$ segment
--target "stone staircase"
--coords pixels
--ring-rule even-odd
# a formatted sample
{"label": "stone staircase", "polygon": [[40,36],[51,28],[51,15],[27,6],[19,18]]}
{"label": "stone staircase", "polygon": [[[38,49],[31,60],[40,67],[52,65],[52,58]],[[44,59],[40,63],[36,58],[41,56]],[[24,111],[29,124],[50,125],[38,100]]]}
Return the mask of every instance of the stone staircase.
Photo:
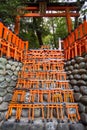
{"label": "stone staircase", "polygon": [[64,70],[64,58],[63,51],[46,49],[39,49],[37,50],[29,50],[25,55],[23,61],[23,67],[19,74],[18,81],[15,89],[13,95],[12,99],[9,105],[7,114],[6,115],[6,120],[3,125],[1,130],[22,130],[20,129],[29,130],[64,130],[62,129],[71,130],[76,130],[74,129],[84,130],[84,128],[82,124],[78,123],[80,121],[80,117],[78,111],[78,104],[74,102],[73,91],[74,90],[70,89],[69,82],[67,79],[66,73]]}

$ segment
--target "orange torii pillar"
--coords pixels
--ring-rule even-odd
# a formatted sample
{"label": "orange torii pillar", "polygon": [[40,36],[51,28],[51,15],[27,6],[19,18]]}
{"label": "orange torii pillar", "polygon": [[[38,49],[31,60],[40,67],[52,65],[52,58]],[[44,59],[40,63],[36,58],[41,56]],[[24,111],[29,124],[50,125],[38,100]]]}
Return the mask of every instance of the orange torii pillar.
{"label": "orange torii pillar", "polygon": [[18,16],[20,15],[16,16],[15,25],[14,31],[16,35],[18,35],[20,30],[20,16]]}
{"label": "orange torii pillar", "polygon": [[70,16],[71,18],[69,9],[66,9],[66,21],[67,21],[68,33],[71,33],[72,29],[72,22]]}
{"label": "orange torii pillar", "polygon": [[[84,28],[84,34],[87,35],[87,21],[85,19],[83,24]],[[87,39],[85,37],[85,50],[87,53]]]}

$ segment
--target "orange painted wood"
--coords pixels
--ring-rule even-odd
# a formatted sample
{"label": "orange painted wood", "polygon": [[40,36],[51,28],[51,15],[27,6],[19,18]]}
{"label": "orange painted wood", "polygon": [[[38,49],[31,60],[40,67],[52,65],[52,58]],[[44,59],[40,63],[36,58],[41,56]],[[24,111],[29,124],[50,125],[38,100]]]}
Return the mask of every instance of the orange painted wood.
{"label": "orange painted wood", "polygon": [[[23,15],[20,16],[23,17],[66,17],[66,13],[62,12],[64,13],[48,13],[44,14],[34,13],[26,13]],[[73,17],[79,17],[79,13],[70,13],[70,16]]]}

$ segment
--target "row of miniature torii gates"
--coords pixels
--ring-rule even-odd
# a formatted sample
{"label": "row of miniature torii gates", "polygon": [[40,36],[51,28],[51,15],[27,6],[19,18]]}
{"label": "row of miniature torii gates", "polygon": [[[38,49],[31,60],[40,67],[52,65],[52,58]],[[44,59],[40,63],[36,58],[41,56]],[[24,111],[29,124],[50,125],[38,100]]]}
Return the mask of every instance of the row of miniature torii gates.
{"label": "row of miniature torii gates", "polygon": [[[16,17],[15,30],[15,34],[0,22],[0,45],[1,43],[0,56],[6,55],[5,56],[8,58],[14,58],[15,60],[22,61],[23,57],[23,54],[24,50],[28,51],[28,47],[29,43],[19,38],[16,34],[18,34],[20,29],[20,18],[27,17],[55,17],[66,17],[67,21],[68,30],[69,34],[63,41],[63,46],[65,59],[69,59],[79,55],[80,57],[83,53],[87,52],[87,28],[87,22],[85,19],[83,23],[81,23],[73,32],[72,29],[72,23],[70,17],[78,17],[79,15],[78,11],[77,13],[73,12],[79,10],[79,7],[77,3],[76,2],[68,4],[69,3],[63,4],[58,3],[56,4],[52,3],[50,4],[43,2],[39,2],[41,3],[28,4],[28,6],[27,7],[23,7],[19,9],[19,14],[21,14]],[[54,11],[58,11],[58,10],[62,13],[46,13],[46,11],[51,11],[49,10]],[[80,8],[83,4],[83,2],[80,2]],[[26,11],[28,12],[30,13],[26,13]],[[45,8],[41,8],[44,7],[45,5]],[[22,12],[25,11],[25,13]],[[4,42],[3,40],[4,38]]]}
{"label": "row of miniature torii gates", "polygon": [[[44,122],[45,117],[45,113],[44,108],[46,108],[47,112],[46,119],[48,119],[48,120],[53,118],[53,110],[55,110],[57,114],[57,117],[58,121],[63,121],[65,118],[67,112],[67,119],[72,121],[76,121],[80,120],[80,117],[78,111],[78,105],[74,103],[73,92],[73,90],[69,89],[69,85],[67,80],[66,79],[66,74],[63,69],[64,65],[64,61],[63,63],[64,57],[63,52],[58,50],[30,50],[25,54],[27,55],[22,55],[21,49],[24,49],[22,48],[28,49],[28,44],[20,40],[17,36],[15,41],[15,38],[13,34],[9,35],[12,32],[6,33],[6,28],[4,28],[4,33],[2,43],[2,47],[4,47],[3,52],[5,51],[6,53],[6,48],[8,48],[8,52],[11,51],[11,55],[15,58],[19,56],[19,60],[23,59],[21,60],[24,64],[24,66],[19,74],[18,82],[16,87],[14,91],[13,97],[11,103],[9,104],[9,108],[7,113],[6,115],[6,119],[8,119],[11,115],[12,117],[12,110],[16,108],[16,113],[15,117],[16,121],[20,121],[21,117],[22,110],[24,109],[28,109],[29,111],[28,117],[28,121],[34,120],[34,111],[37,107],[37,109],[41,108],[41,116]],[[29,10],[33,12],[31,13],[26,13],[17,17],[16,21],[15,30],[16,34],[20,33],[19,32],[19,19],[22,17],[40,17],[44,16],[48,17],[58,16],[62,16],[67,18],[68,31],[71,32],[72,28],[72,26],[70,18],[72,16],[78,17],[80,15],[77,13],[72,13],[69,11],[73,11],[78,10],[78,6],[74,3],[72,6],[68,4],[65,5],[53,6],[46,4],[46,2],[40,2],[38,7],[38,4],[24,8],[21,9],[25,10]],[[57,10],[64,11],[64,12],[60,14],[59,13],[53,14],[48,13],[50,14],[45,13],[46,10]],[[50,95],[49,96],[45,105],[44,103],[44,94]],[[7,40],[4,44],[6,37],[7,39],[7,35],[9,36],[8,41],[10,40],[8,45],[11,48],[7,47]],[[16,46],[17,44],[17,49],[15,45],[15,50],[14,49],[14,44],[10,46],[10,43],[11,42],[15,43]],[[80,26],[80,30],[82,29],[82,25],[87,26],[87,22],[86,22]],[[27,102],[25,97],[29,96],[28,100]],[[37,100],[36,102],[35,95],[39,98]],[[83,36],[83,33],[80,33],[81,37]],[[40,13],[36,13],[39,9]],[[65,43],[68,43],[66,38]],[[70,37],[71,41],[74,39]],[[86,35],[87,34],[87,30],[86,32],[84,31]],[[1,35],[2,33],[3,31],[1,31]],[[72,36],[72,32],[70,35]],[[16,50],[19,49],[18,52]],[[62,102],[66,102],[65,104]],[[53,88],[51,87],[52,84]],[[24,46],[20,46],[23,45],[25,45]],[[56,103],[59,102],[59,104]],[[45,86],[46,83],[46,88]],[[66,108],[66,113],[65,111]]]}
{"label": "row of miniature torii gates", "polygon": [[[26,7],[22,7],[18,9],[19,15],[17,15],[15,25],[15,33],[18,34],[19,34],[20,28],[20,19],[24,17],[66,17],[67,26],[68,30],[68,33],[71,33],[72,29],[72,24],[71,17],[78,17],[80,16],[79,11],[82,6],[84,3],[84,1],[80,1],[79,4],[77,2],[67,3],[61,3],[55,2],[57,3],[51,3],[47,1],[43,0],[41,1],[39,0],[38,2],[34,3],[27,3],[28,6]],[[57,11],[56,12],[56,13],[53,12]]]}

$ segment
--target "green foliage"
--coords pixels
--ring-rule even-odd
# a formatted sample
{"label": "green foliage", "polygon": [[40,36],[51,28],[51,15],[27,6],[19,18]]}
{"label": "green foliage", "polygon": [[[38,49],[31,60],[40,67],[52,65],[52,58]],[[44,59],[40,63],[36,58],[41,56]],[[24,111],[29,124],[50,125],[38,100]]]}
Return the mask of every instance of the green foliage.
{"label": "green foliage", "polygon": [[56,27],[56,32],[57,36],[62,38],[62,39],[67,36],[68,32],[66,23],[66,19],[64,18],[57,18],[55,19],[56,23],[57,26]]}
{"label": "green foliage", "polygon": [[58,42],[59,36],[62,40],[66,35],[67,37],[68,32],[67,31],[66,19],[61,17],[62,18],[48,18],[45,24],[46,24],[47,28],[49,33],[48,34],[44,36],[44,43],[47,44],[52,44],[50,45],[54,44],[54,47],[58,48]]}
{"label": "green foliage", "polygon": [[17,7],[21,5],[21,4],[20,0],[5,0],[1,2],[0,7],[0,17],[2,20],[6,25],[11,25],[9,24],[14,23],[15,17],[16,16],[18,12],[17,11]]}
{"label": "green foliage", "polygon": [[29,48],[33,48],[32,49],[36,48],[36,49],[40,47],[38,41],[35,31],[34,26],[32,20],[33,19],[29,19],[23,18],[25,19],[21,19],[21,24],[19,37],[20,36],[23,40],[27,41],[25,40],[29,41]]}
{"label": "green foliage", "polygon": [[[35,20],[32,18],[23,18],[25,19],[21,19],[21,23],[20,32],[19,36],[24,40],[28,40],[29,42],[29,47],[32,48],[36,48],[40,47],[40,41],[41,39],[42,41],[42,43],[46,45],[48,44],[52,45],[53,43],[56,48],[58,47],[58,38],[61,37],[62,39],[67,35],[67,31],[66,20],[65,18],[35,18]],[[24,5],[22,4],[25,3],[29,0],[2,0],[1,4],[0,5],[0,18],[2,19],[3,23],[4,23],[8,26],[12,25],[10,24],[14,25],[15,22],[15,18],[16,16],[19,12],[16,10],[19,8]],[[41,35],[36,35],[39,34]],[[40,38],[40,40],[38,39]]]}
{"label": "green foliage", "polygon": [[29,41],[29,48],[35,49],[36,47],[36,49],[39,48],[39,45],[36,37],[34,33],[35,32],[29,31],[31,32],[23,33],[25,32],[20,33],[21,38],[26,41],[26,40]]}

